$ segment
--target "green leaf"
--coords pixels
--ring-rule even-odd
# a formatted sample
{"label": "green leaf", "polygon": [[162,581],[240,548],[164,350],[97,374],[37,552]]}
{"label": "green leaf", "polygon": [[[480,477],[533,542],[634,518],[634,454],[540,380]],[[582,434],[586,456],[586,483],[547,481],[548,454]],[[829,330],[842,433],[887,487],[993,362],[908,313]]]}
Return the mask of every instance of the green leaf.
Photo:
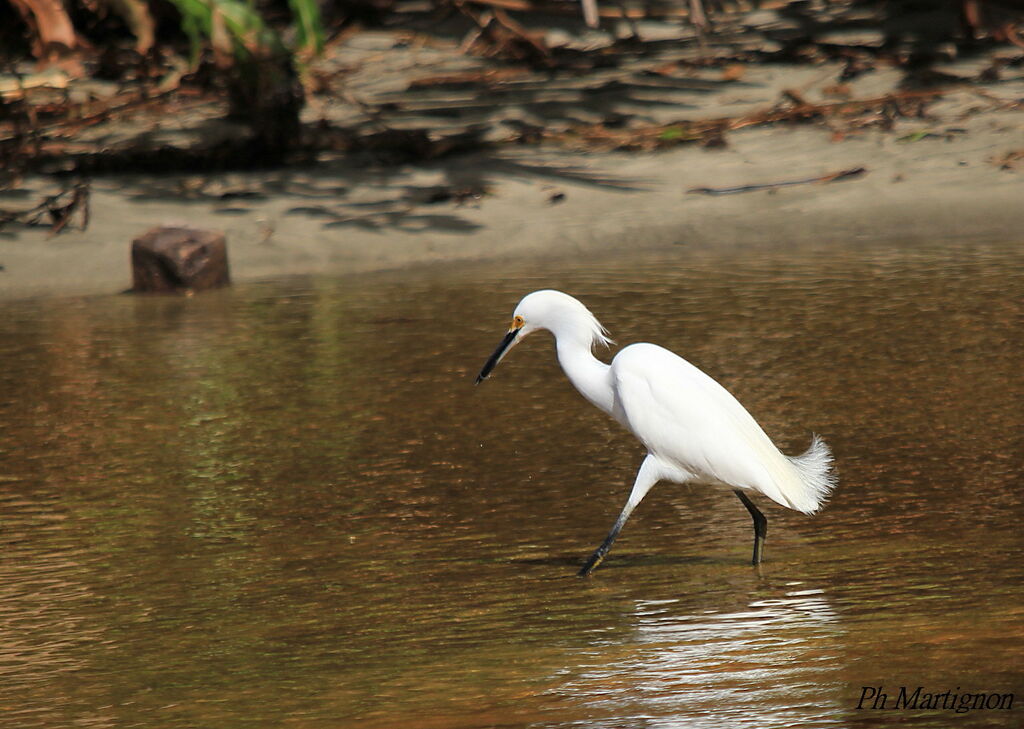
{"label": "green leaf", "polygon": [[921,130],[923,131],[917,131],[899,138],[895,141],[905,143],[910,143],[917,142],[936,135],[930,132]]}
{"label": "green leaf", "polygon": [[289,5],[292,11],[297,33],[297,44],[299,49],[312,51],[319,54],[322,50],[325,42],[323,27],[318,6],[316,0],[289,0]]}

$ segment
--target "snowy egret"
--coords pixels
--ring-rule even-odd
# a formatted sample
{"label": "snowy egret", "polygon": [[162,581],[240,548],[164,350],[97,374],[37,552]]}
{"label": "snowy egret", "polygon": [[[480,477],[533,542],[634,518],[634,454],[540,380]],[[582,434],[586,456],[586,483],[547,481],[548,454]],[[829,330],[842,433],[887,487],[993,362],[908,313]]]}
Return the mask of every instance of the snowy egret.
{"label": "snowy egret", "polygon": [[581,301],[555,290],[539,290],[525,296],[516,307],[510,328],[477,377],[477,384],[484,380],[513,346],[535,330],[547,330],[554,336],[558,361],[570,381],[586,399],[631,431],[648,450],[628,499],[606,538],[580,570],[579,576],[588,576],[606,555],[633,510],[657,482],[698,483],[732,489],[752,516],[754,530],[753,565],[761,563],[768,521],[747,494],[758,492],[779,504],[806,514],[817,512],[836,484],[829,447],[815,434],[807,451],[793,458],[782,454],[744,407],[723,386],[695,366],[666,349],[650,343],[638,343],[623,348],[608,365],[595,358],[592,351],[595,344],[611,344],[603,327]]}

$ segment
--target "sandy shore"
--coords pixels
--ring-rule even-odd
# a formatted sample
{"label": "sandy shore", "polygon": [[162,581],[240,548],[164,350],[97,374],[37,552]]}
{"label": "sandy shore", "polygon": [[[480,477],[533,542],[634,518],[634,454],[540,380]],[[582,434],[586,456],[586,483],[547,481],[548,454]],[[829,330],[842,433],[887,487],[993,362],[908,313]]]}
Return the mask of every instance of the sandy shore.
{"label": "sandy shore", "polygon": [[[332,160],[311,168],[213,176],[118,176],[93,179],[90,226],[53,236],[44,228],[6,227],[0,233],[0,298],[120,292],[130,286],[129,249],[132,238],[157,224],[182,223],[225,230],[235,282],[298,273],[348,274],[435,262],[475,261],[527,256],[567,255],[660,246],[783,245],[797,241],[965,238],[1014,240],[1024,236],[1024,163],[1005,167],[999,161],[1024,148],[1024,115],[1012,103],[1024,97],[1024,73],[1019,69],[980,92],[975,87],[950,90],[920,118],[899,118],[891,129],[864,128],[837,134],[826,125],[753,127],[729,133],[725,148],[685,146],[654,153],[591,153],[552,146],[496,145],[493,150],[417,166],[373,167]],[[834,68],[750,69],[742,84],[703,94],[687,118],[711,118],[763,107],[796,81],[815,102]],[[867,172],[847,180],[716,196],[688,193],[691,188],[775,183],[825,175],[860,166]],[[0,195],[0,206],[27,206],[59,187],[43,177],[23,180],[17,196]],[[852,85],[854,99],[883,93],[897,82],[895,76],[877,72]]]}

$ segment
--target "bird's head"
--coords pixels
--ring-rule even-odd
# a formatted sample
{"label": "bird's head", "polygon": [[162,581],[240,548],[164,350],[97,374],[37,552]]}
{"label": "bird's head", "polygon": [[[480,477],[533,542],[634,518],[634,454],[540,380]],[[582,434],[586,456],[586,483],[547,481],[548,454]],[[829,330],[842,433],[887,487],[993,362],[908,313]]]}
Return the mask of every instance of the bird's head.
{"label": "bird's head", "polygon": [[569,295],[555,290],[539,290],[525,296],[516,307],[511,324],[506,334],[490,358],[486,362],[476,380],[477,385],[486,378],[510,349],[532,332],[543,329],[550,331],[559,339],[579,339],[589,347],[596,343],[607,345],[612,344],[604,329],[594,316],[581,302]]}

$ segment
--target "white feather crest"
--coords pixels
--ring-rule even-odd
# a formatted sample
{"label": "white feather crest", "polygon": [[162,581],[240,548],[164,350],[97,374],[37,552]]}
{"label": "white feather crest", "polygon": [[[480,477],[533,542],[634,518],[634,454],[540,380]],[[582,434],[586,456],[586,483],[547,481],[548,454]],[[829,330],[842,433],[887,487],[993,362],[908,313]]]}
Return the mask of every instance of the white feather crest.
{"label": "white feather crest", "polygon": [[577,340],[582,337],[592,347],[596,344],[610,346],[615,343],[609,338],[607,331],[587,307],[574,297],[559,291],[548,289],[535,291],[524,297],[516,309],[516,315],[522,316],[530,327],[547,329],[557,336]]}

